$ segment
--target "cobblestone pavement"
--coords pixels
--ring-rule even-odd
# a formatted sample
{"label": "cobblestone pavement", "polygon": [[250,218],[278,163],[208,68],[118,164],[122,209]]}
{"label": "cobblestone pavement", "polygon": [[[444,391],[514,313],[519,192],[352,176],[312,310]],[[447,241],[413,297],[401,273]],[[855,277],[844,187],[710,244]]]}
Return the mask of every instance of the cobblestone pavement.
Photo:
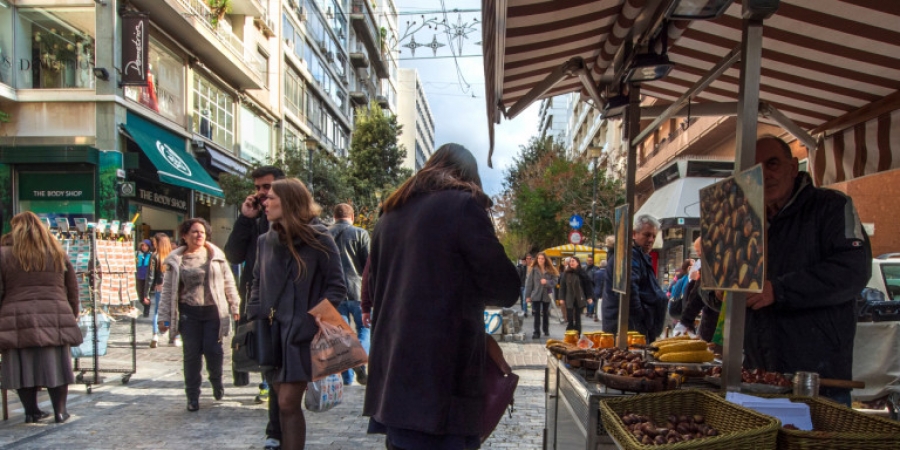
{"label": "cobblestone pavement", "polygon": [[[191,413],[185,410],[181,348],[163,346],[149,349],[150,325],[148,319],[138,319],[137,371],[126,385],[121,382],[122,374],[106,373],[104,383],[93,386],[89,395],[84,384],[71,384],[69,392],[69,411],[73,416],[64,424],[47,423],[24,424],[23,412],[14,392],[9,392],[10,419],[0,423],[0,449],[132,449],[189,448],[260,449],[267,418],[265,404],[255,404],[259,375],[251,374],[251,386],[233,387],[231,383],[230,355],[226,355],[226,392],[223,401],[214,401],[209,384],[204,382],[199,412]],[[512,417],[506,416],[483,448],[541,449],[544,417],[543,383],[546,360],[542,342],[527,339],[521,343],[500,343],[508,360],[521,378],[515,400],[516,410]],[[384,449],[383,437],[366,435],[368,419],[361,416],[364,386],[355,385],[345,387],[343,404],[326,413],[307,413],[307,449]],[[100,359],[100,368],[130,368],[130,349],[117,346]],[[561,338],[565,327],[552,317],[551,337]],[[47,395],[43,392],[40,399],[42,409],[52,411]],[[585,330],[599,329],[598,324],[586,319]],[[114,335],[110,344],[124,344],[122,335]],[[530,337],[531,317],[526,322],[526,335]],[[122,327],[125,322],[119,322],[113,327]]]}

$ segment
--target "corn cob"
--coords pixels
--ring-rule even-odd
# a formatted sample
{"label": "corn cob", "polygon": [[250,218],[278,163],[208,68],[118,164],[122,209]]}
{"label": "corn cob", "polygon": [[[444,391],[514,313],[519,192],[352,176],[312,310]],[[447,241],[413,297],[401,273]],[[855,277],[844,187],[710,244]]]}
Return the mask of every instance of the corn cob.
{"label": "corn cob", "polygon": [[707,350],[707,342],[700,340],[688,340],[686,341],[676,342],[658,347],[659,349],[658,353],[662,355],[665,354],[677,352]]}
{"label": "corn cob", "polygon": [[677,336],[658,340],[654,341],[654,346],[664,345],[670,343],[678,342],[693,339],[689,335],[685,334],[686,335]]}
{"label": "corn cob", "polygon": [[668,353],[664,354],[659,357],[660,361],[667,362],[696,363],[700,363],[709,362],[713,360],[715,356],[710,350],[702,350],[700,351],[687,351]]}

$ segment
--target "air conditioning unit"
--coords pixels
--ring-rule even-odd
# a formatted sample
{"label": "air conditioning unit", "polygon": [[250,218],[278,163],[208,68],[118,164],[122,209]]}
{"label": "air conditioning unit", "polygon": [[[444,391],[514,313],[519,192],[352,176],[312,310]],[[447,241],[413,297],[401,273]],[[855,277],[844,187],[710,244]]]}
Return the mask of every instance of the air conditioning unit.
{"label": "air conditioning unit", "polygon": [[323,54],[326,53],[327,53],[328,49],[324,41],[317,41],[320,50]]}
{"label": "air conditioning unit", "polygon": [[334,62],[334,53],[329,51],[325,53],[325,56],[328,61],[332,63]]}
{"label": "air conditioning unit", "polygon": [[297,6],[296,8],[296,12],[298,19],[302,22],[308,21],[307,20],[307,14],[305,10],[302,6]]}

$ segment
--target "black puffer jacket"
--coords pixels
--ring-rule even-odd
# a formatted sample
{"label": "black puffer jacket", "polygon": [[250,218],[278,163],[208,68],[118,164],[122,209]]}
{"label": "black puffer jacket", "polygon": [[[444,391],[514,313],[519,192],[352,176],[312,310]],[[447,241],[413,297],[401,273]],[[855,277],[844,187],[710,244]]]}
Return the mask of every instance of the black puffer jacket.
{"label": "black puffer jacket", "polygon": [[775,304],[760,309],[747,311],[745,342],[746,365],[751,368],[761,368],[783,372],[814,371],[824,378],[851,379],[856,319],[854,298],[865,286],[871,274],[871,249],[850,198],[837,191],[812,187],[809,175],[802,172],[795,183],[794,196],[776,216],[769,218],[766,275],[773,285]]}

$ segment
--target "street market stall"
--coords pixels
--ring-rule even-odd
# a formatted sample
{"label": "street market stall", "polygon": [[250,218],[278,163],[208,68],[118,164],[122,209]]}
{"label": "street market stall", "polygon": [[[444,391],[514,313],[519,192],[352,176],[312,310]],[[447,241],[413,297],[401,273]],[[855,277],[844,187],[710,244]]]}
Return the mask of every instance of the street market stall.
{"label": "street market stall", "polygon": [[[893,133],[900,103],[900,3],[859,0],[745,0],[741,1],[619,0],[483,0],[483,33],[487,107],[492,152],[495,125],[503,116],[511,120],[536,100],[577,91],[607,118],[623,115],[627,151],[626,196],[628,203],[622,236],[629,236],[634,215],[635,179],[638,146],[666,121],[689,114],[736,116],[735,174],[742,173],[754,164],[758,120],[778,125],[808,149],[813,177],[819,184],[900,168],[900,146]],[[615,447],[634,448],[627,436],[602,429],[597,421],[628,425],[622,416],[611,422],[595,406],[599,398],[592,385],[570,382],[570,369],[550,359],[547,376],[548,398],[546,448],[597,448],[602,435],[612,434]],[[747,292],[758,292],[761,287],[734,280],[737,287],[730,295],[726,314],[721,377],[722,392],[737,392],[743,389],[743,343]],[[627,330],[631,284],[626,283],[620,301],[618,330]],[[847,421],[825,427],[837,441],[853,433],[864,434]],[[732,430],[690,448],[732,448],[718,440],[747,430]],[[631,252],[616,252],[624,278],[628,279]],[[842,409],[838,413],[812,406],[814,422],[818,415],[859,414]],[[778,430],[779,446],[796,438],[792,431]],[[628,348],[627,335],[618,333],[617,347]],[[845,448],[873,448],[877,446],[856,444]],[[723,263],[724,254],[713,254],[712,259]],[[773,441],[756,447],[774,448]],[[872,434],[885,433],[886,428],[877,428]],[[660,402],[677,403],[674,396]]]}

